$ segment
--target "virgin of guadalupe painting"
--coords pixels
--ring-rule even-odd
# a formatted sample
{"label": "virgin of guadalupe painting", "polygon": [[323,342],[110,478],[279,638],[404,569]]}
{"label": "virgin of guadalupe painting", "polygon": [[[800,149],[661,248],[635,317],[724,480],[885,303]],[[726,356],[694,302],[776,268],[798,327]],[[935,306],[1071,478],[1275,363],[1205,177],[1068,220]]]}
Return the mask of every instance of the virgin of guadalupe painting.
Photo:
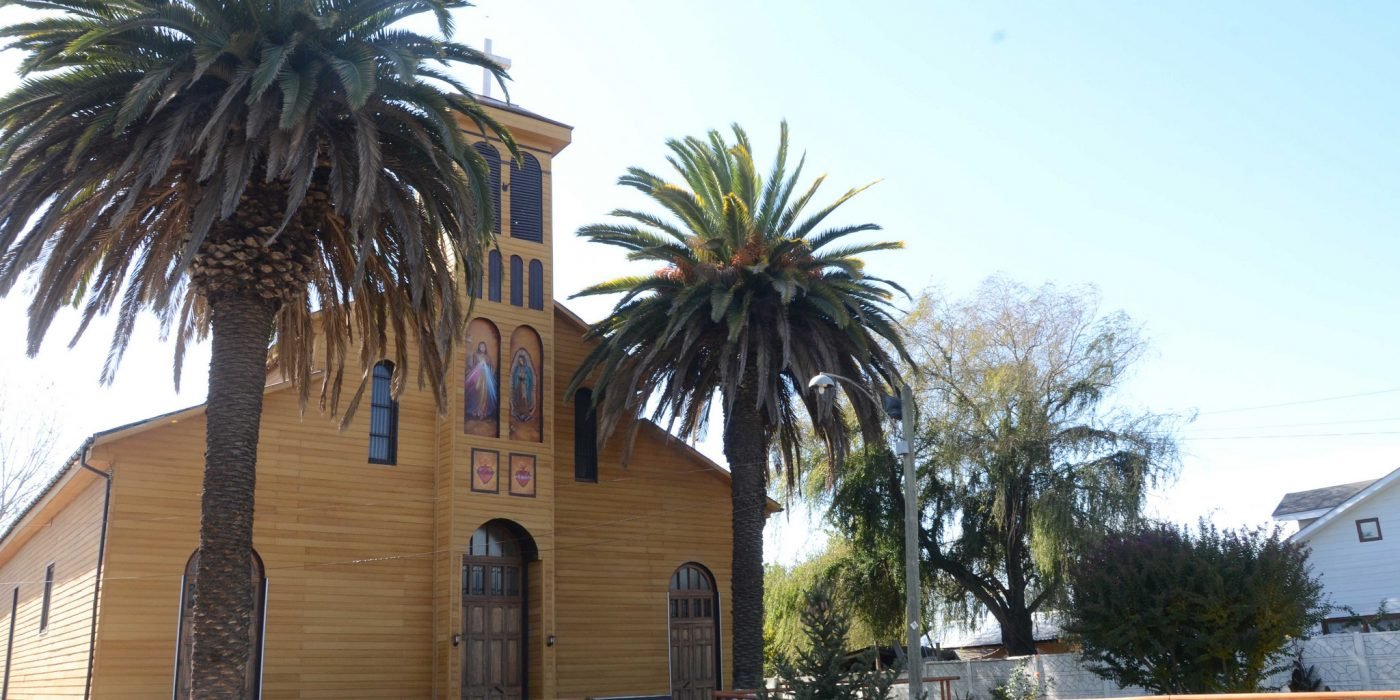
{"label": "virgin of guadalupe painting", "polygon": [[500,344],[499,333],[494,324],[485,319],[479,318],[469,323],[467,331],[467,347],[469,351],[466,364],[463,408],[466,434],[495,438],[499,436],[499,419],[500,397],[498,374]]}
{"label": "virgin of guadalupe painting", "polygon": [[509,438],[517,440],[539,442],[543,440],[542,399],[542,343],[537,333],[529,326],[520,326],[511,334],[511,365],[508,370],[508,408],[510,421]]}

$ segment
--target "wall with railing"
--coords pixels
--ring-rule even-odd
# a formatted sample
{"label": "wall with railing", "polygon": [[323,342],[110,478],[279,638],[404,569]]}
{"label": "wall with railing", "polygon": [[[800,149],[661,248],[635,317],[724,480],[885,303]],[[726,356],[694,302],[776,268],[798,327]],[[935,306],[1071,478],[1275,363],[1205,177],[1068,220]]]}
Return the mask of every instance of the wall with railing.
{"label": "wall with railing", "polygon": [[[1047,700],[1067,700],[1083,698],[1113,698],[1149,695],[1140,688],[1118,688],[1114,682],[1100,678],[1083,667],[1077,654],[1046,654],[1037,656],[1003,659],[926,662],[924,676],[955,676],[959,678],[951,683],[953,698],[938,698],[936,688],[929,694],[930,700],[992,700],[991,690],[1006,682],[1022,664],[1042,689]],[[1323,683],[1333,691],[1400,690],[1400,632],[1374,632],[1317,636],[1302,643],[1304,664],[1315,666]],[[1288,682],[1288,673],[1273,678],[1269,686],[1284,687]],[[905,698],[905,686],[896,686],[896,698]]]}

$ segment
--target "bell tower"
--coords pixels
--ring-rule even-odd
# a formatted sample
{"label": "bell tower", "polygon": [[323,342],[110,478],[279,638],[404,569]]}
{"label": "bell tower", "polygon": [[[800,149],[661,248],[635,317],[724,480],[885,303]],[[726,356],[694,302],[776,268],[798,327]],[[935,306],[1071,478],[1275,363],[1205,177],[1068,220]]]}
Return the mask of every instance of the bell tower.
{"label": "bell tower", "polygon": [[[492,117],[505,126],[516,141],[519,156],[512,155],[507,145],[468,120],[461,123],[469,141],[486,162],[489,171],[494,240],[485,253],[482,276],[466,285],[473,309],[451,372],[451,408],[437,425],[438,461],[435,506],[435,647],[438,688],[472,695],[481,668],[503,669],[507,694],[552,696],[554,685],[554,649],[545,641],[553,634],[554,546],[554,397],[561,383],[555,375],[553,291],[552,161],[570,142],[571,127],[486,96],[476,96]],[[506,645],[519,650],[499,657],[502,631],[482,628],[486,620],[504,620],[513,631]],[[500,540],[497,552],[489,543]]]}

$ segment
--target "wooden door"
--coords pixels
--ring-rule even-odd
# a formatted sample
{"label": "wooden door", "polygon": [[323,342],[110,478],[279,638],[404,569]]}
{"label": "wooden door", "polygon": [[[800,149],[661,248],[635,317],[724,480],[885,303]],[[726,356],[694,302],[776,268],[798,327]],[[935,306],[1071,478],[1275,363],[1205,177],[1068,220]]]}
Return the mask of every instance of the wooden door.
{"label": "wooden door", "polygon": [[719,689],[718,628],[718,601],[712,580],[704,570],[694,565],[684,565],[672,575],[669,599],[671,688],[673,698],[677,700],[709,700],[713,691]]}
{"label": "wooden door", "polygon": [[463,580],[463,669],[462,700],[521,700],[525,693],[526,668],[524,659],[525,643],[525,566],[516,549],[488,545],[485,555],[468,554],[464,557]]}

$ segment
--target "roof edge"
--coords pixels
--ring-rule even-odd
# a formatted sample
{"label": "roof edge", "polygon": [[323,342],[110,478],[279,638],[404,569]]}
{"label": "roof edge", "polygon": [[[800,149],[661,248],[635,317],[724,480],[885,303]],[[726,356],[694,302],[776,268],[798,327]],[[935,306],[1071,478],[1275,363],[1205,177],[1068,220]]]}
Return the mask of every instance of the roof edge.
{"label": "roof edge", "polygon": [[1319,518],[1290,537],[1289,541],[1304,541],[1351,508],[1392,484],[1400,480],[1400,468],[1396,468],[1347,500],[1338,505]]}

